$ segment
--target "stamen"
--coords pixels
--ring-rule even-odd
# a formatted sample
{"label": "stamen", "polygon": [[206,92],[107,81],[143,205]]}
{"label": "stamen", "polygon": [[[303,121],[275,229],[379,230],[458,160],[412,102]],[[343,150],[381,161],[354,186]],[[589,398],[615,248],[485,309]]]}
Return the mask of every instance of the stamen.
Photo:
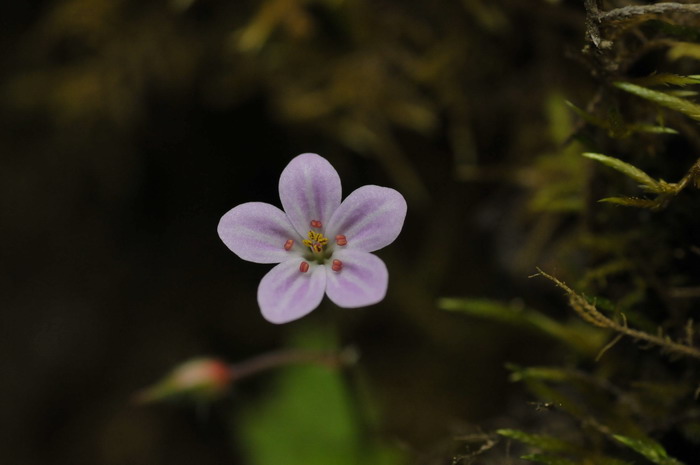
{"label": "stamen", "polygon": [[284,249],[288,251],[291,249],[294,243],[294,241],[293,239],[289,239],[285,242],[284,247]]}
{"label": "stamen", "polygon": [[308,239],[302,241],[304,245],[310,248],[313,252],[317,253],[321,253],[328,242],[328,240],[323,234],[312,231],[308,231]]}
{"label": "stamen", "polygon": [[343,262],[337,259],[335,259],[332,261],[332,265],[331,267],[333,271],[338,272],[342,270],[343,266]]}
{"label": "stamen", "polygon": [[345,235],[336,235],[335,239],[338,246],[343,246],[347,245],[347,239]]}
{"label": "stamen", "polygon": [[305,273],[309,270],[309,263],[302,261],[299,267],[300,272]]}
{"label": "stamen", "polygon": [[316,228],[321,228],[322,226],[322,225],[321,221],[317,220],[312,220],[310,223],[311,227]]}

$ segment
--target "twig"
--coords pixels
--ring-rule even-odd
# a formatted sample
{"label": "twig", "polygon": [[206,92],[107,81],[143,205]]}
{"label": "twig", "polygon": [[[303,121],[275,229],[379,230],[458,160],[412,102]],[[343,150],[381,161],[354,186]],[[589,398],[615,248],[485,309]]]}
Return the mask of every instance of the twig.
{"label": "twig", "polygon": [[585,27],[586,25],[586,35],[590,41],[594,44],[596,48],[600,47],[601,40],[598,26],[600,22],[600,11],[596,0],[585,0],[586,16]]}
{"label": "twig", "polygon": [[584,4],[586,11],[586,37],[597,49],[606,48],[605,44],[609,42],[601,38],[600,27],[613,23],[639,23],[657,17],[676,13],[686,15],[700,15],[700,5],[696,4],[686,4],[675,2],[663,2],[650,5],[628,6],[618,8],[608,11],[600,11],[597,0],[585,0]]}
{"label": "twig", "polygon": [[654,335],[630,328],[626,324],[626,319],[624,325],[612,320],[601,313],[596,307],[557,278],[537,268],[539,274],[553,282],[567,293],[570,305],[582,319],[598,327],[611,329],[634,339],[644,341],[650,344],[658,346],[668,351],[695,358],[700,359],[700,352],[697,348],[676,342],[667,337],[659,335]]}
{"label": "twig", "polygon": [[611,22],[626,21],[643,17],[663,15],[670,13],[681,13],[700,14],[700,5],[696,4],[685,4],[674,2],[663,2],[658,4],[635,6],[626,6],[598,14],[597,19],[600,22]]}

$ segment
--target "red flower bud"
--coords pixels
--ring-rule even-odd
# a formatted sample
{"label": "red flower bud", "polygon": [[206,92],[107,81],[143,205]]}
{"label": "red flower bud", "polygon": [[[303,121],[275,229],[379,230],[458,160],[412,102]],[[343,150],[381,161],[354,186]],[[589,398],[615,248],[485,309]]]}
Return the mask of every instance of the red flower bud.
{"label": "red flower bud", "polygon": [[204,400],[211,400],[221,397],[228,392],[232,379],[231,367],[225,362],[215,359],[198,358],[188,361],[178,366],[165,377],[155,384],[138,393],[135,398],[136,402],[146,403],[180,397],[189,397]]}

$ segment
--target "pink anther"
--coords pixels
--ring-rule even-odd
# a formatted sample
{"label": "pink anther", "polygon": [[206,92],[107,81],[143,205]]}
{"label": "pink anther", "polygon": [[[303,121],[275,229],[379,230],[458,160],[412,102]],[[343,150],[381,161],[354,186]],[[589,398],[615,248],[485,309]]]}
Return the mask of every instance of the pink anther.
{"label": "pink anther", "polygon": [[300,272],[305,273],[309,270],[309,263],[302,261],[299,267]]}
{"label": "pink anther", "polygon": [[347,239],[345,235],[336,235],[335,240],[338,246],[343,246],[347,245]]}
{"label": "pink anther", "polygon": [[322,226],[322,225],[321,221],[317,220],[312,220],[310,223],[311,227],[314,228],[321,228]]}
{"label": "pink anther", "polygon": [[289,250],[291,249],[294,243],[294,241],[293,239],[289,239],[285,242],[284,247],[284,249],[288,251]]}
{"label": "pink anther", "polygon": [[336,272],[338,272],[342,270],[343,266],[343,262],[337,259],[332,260],[332,264],[331,269]]}

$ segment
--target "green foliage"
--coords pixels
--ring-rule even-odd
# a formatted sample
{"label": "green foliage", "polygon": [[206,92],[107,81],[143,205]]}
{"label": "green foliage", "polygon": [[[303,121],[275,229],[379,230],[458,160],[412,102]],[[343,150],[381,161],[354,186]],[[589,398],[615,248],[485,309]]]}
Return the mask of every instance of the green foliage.
{"label": "green foliage", "polygon": [[500,429],[495,432],[502,436],[513,439],[547,452],[569,453],[574,452],[580,452],[580,448],[572,444],[552,436],[546,435],[530,434],[519,430],[511,429]]}
{"label": "green foliage", "polygon": [[604,333],[579,324],[575,320],[567,323],[561,323],[537,311],[523,308],[520,304],[508,304],[494,300],[486,299],[469,299],[443,298],[438,301],[438,306],[444,310],[464,312],[469,315],[492,320],[511,325],[517,328],[531,330],[555,339],[562,343],[583,354],[591,355],[598,351],[605,337]]}
{"label": "green foliage", "polygon": [[581,165],[578,155],[579,145],[569,139],[574,127],[574,123],[567,109],[566,102],[558,92],[552,92],[545,101],[544,109],[548,123],[548,131],[550,142],[557,148],[549,152],[545,152],[535,159],[532,168],[524,172],[521,179],[528,184],[538,182],[541,186],[533,195],[528,204],[529,209],[534,212],[561,214],[580,212],[584,206],[582,195],[582,181],[579,176]]}
{"label": "green foliage", "polygon": [[[663,447],[645,435],[631,420],[634,411],[630,409],[638,399],[634,398],[631,393],[626,393],[609,384],[606,380],[592,378],[582,372],[575,372],[549,367],[521,367],[510,365],[509,367],[513,372],[512,380],[526,382],[530,390],[542,399],[548,399],[553,409],[565,411],[583,423],[593,425],[593,430],[587,433],[589,440],[597,434],[599,442],[612,438],[623,443],[653,462],[662,465],[682,465],[681,462],[669,457]],[[534,434],[512,429],[503,429],[495,431],[500,435],[516,440],[548,455],[534,454],[538,457],[567,460],[559,455],[576,458],[576,463],[607,464],[623,464],[627,462],[598,450],[587,448],[570,441],[565,441],[553,435]],[[627,397],[628,406],[618,405],[605,396],[599,396],[605,391],[616,396]],[[610,434],[609,431],[620,428],[627,430],[628,436]],[[573,394],[570,387],[574,387],[579,394]],[[550,385],[557,384],[559,389]],[[556,456],[548,454],[560,454]]]}
{"label": "green foliage", "polygon": [[584,157],[595,160],[624,174],[639,183],[639,187],[643,190],[658,195],[654,200],[631,197],[611,197],[602,199],[599,201],[626,206],[656,209],[666,206],[671,197],[676,195],[684,189],[690,182],[697,184],[700,171],[700,159],[693,165],[684,178],[677,183],[669,183],[663,180],[656,180],[640,169],[630,164],[616,158],[594,153],[583,153]]}
{"label": "green foliage", "polygon": [[580,464],[603,465],[628,465],[630,463],[616,458],[592,453],[584,448],[550,435],[534,434],[527,433],[519,430],[509,429],[499,429],[496,433],[507,438],[512,439],[545,453],[534,453],[522,455],[521,459],[549,465],[576,465]]}
{"label": "green foliage", "polygon": [[[358,415],[367,415],[371,418],[373,414],[366,411],[367,405],[357,405],[340,373],[329,368],[310,365],[300,365],[285,369],[278,374],[274,394],[249,405],[241,421],[239,430],[248,453],[251,464],[265,465],[270,464],[283,465],[287,464],[326,465],[331,459],[334,464],[345,465],[364,463],[371,465],[397,465],[404,462],[400,454],[377,440],[368,440],[365,436],[364,426]],[[297,334],[292,346],[301,348],[330,350],[335,346],[325,330],[313,329]]]}
{"label": "green foliage", "polygon": [[633,83],[639,86],[649,87],[660,86],[670,86],[668,85],[682,86],[700,84],[700,77],[696,76],[685,76],[668,73],[656,73],[649,76],[635,79]]}
{"label": "green foliage", "polygon": [[623,139],[631,136],[636,133],[663,134],[678,134],[678,131],[664,126],[658,126],[640,123],[631,124],[622,122],[620,116],[615,112],[610,112],[606,118],[601,118],[583,110],[572,103],[567,101],[567,105],[580,117],[585,121],[590,124],[606,130],[609,137]]}
{"label": "green foliage", "polygon": [[509,379],[514,382],[532,380],[538,380],[562,382],[571,379],[571,373],[564,368],[535,366],[522,367],[511,363],[507,363],[506,366],[512,373]]}
{"label": "green foliage", "polygon": [[684,465],[680,461],[668,456],[666,450],[658,443],[648,438],[632,438],[620,435],[612,435],[615,439],[642,455],[650,461],[658,465]]}
{"label": "green foliage", "polygon": [[559,287],[563,289],[567,294],[570,305],[582,319],[593,325],[598,327],[611,329],[629,337],[655,345],[668,352],[695,358],[700,360],[700,349],[694,347],[688,340],[680,342],[675,341],[661,332],[655,335],[627,327],[627,322],[623,314],[621,323],[610,319],[599,311],[596,306],[583,296],[577,293],[559,279],[539,270],[540,274],[553,282]]}
{"label": "green foliage", "polygon": [[659,194],[664,193],[668,193],[674,191],[663,181],[656,181],[644,172],[632,165],[615,158],[600,154],[592,153],[583,153],[584,157],[598,161],[605,165],[617,170],[638,182],[640,187],[645,191]]}
{"label": "green foliage", "polygon": [[[683,16],[684,5],[666,3],[632,6],[604,11],[608,3],[585,1],[588,11],[586,59],[600,86],[585,104],[564,103],[580,122],[568,125],[568,136],[552,138],[564,143],[560,149],[534,157],[520,185],[530,189],[527,222],[531,232],[524,244],[530,264],[545,263],[576,284],[577,292],[557,277],[541,272],[563,290],[571,310],[601,338],[595,346],[595,366],[585,363],[594,354],[575,341],[587,332],[570,321],[561,322],[523,304],[476,298],[440,299],[440,307],[539,333],[560,341],[569,358],[560,366],[519,366],[508,362],[511,381],[521,383],[535,399],[535,428],[498,429],[497,434],[519,442],[525,449],[520,458],[543,464],[616,465],[639,463],[635,452],[658,464],[678,465],[651,436],[676,428],[698,447],[700,441],[689,431],[694,431],[696,410],[693,390],[697,385],[697,370],[688,367],[682,380],[664,369],[669,363],[693,368],[700,358],[700,351],[694,342],[695,324],[690,320],[692,304],[664,298],[677,283],[696,283],[691,272],[674,270],[680,253],[674,258],[672,252],[692,248],[698,228],[690,187],[699,185],[700,160],[687,162],[699,147],[694,119],[700,122],[700,105],[695,102],[700,77],[663,71],[640,78],[625,75],[646,52],[639,47],[639,37],[650,49],[664,43],[670,60],[680,60],[676,69],[691,69],[698,56],[698,27],[657,20],[671,10],[675,18],[697,18],[698,6],[693,5],[694,16]],[[572,140],[584,147],[576,154],[618,172],[610,176],[601,169],[588,170],[568,157]],[[652,210],[643,216],[603,207],[591,201],[603,197],[602,202]],[[578,200],[577,208],[553,210],[557,197]],[[608,195],[629,189],[629,179],[640,188],[636,196]],[[551,112],[565,123],[550,126],[557,135],[569,121],[557,111]],[[670,173],[686,172],[676,183],[663,180]],[[623,449],[619,446],[620,438],[637,438]],[[680,418],[678,426],[670,425],[669,417]],[[572,219],[567,223],[562,220],[568,213]],[[515,256],[515,264],[527,262]],[[568,191],[559,186],[568,181]]]}
{"label": "green foliage", "polygon": [[[439,300],[441,308],[499,322],[570,342],[561,345],[570,357],[563,366],[520,366],[508,363],[511,381],[522,383],[536,400],[536,428],[498,429],[497,433],[522,444],[526,449],[520,458],[543,464],[612,465],[638,463],[640,456],[658,465],[679,465],[654,438],[673,430],[699,448],[696,414],[697,363],[700,351],[694,340],[696,325],[691,319],[694,302],[667,298],[680,283],[693,287],[697,276],[690,265],[679,270],[678,262],[694,249],[698,230],[696,193],[685,190],[699,184],[700,160],[693,161],[700,145],[694,120],[700,122],[700,104],[695,102],[700,76],[676,74],[677,70],[693,69],[700,54],[699,6],[667,2],[607,9],[612,2],[586,2],[588,43],[583,54],[599,87],[581,106],[565,103],[580,120],[569,127],[569,135],[557,139],[584,145],[583,156],[620,173],[610,176],[600,169],[569,171],[574,165],[563,150],[534,157],[522,185],[531,190],[527,221],[536,240],[523,241],[531,262],[546,263],[576,284],[577,292],[555,276],[540,272],[563,290],[571,310],[609,343],[598,345],[597,364],[589,366],[573,334],[584,334],[570,322],[562,323],[524,305],[474,298]],[[660,71],[641,78],[627,74],[643,60],[653,58],[648,51],[666,47],[668,60],[677,61],[669,73],[662,59],[655,64]],[[555,210],[539,207],[556,204],[557,191],[583,201],[577,208]],[[602,202],[653,210],[643,214],[604,207],[588,201],[603,197]],[[629,179],[639,186],[640,194],[632,196],[605,196],[629,187]],[[661,178],[684,171],[682,178],[669,182]],[[573,174],[569,191],[556,189]],[[568,224],[560,220],[566,213],[573,216]]]}
{"label": "green foliage", "polygon": [[700,121],[700,105],[688,100],[677,97],[664,92],[657,91],[628,82],[616,82],[614,85],[618,88],[625,91],[642,98],[646,99],[659,105],[677,111],[686,115],[695,120]]}

